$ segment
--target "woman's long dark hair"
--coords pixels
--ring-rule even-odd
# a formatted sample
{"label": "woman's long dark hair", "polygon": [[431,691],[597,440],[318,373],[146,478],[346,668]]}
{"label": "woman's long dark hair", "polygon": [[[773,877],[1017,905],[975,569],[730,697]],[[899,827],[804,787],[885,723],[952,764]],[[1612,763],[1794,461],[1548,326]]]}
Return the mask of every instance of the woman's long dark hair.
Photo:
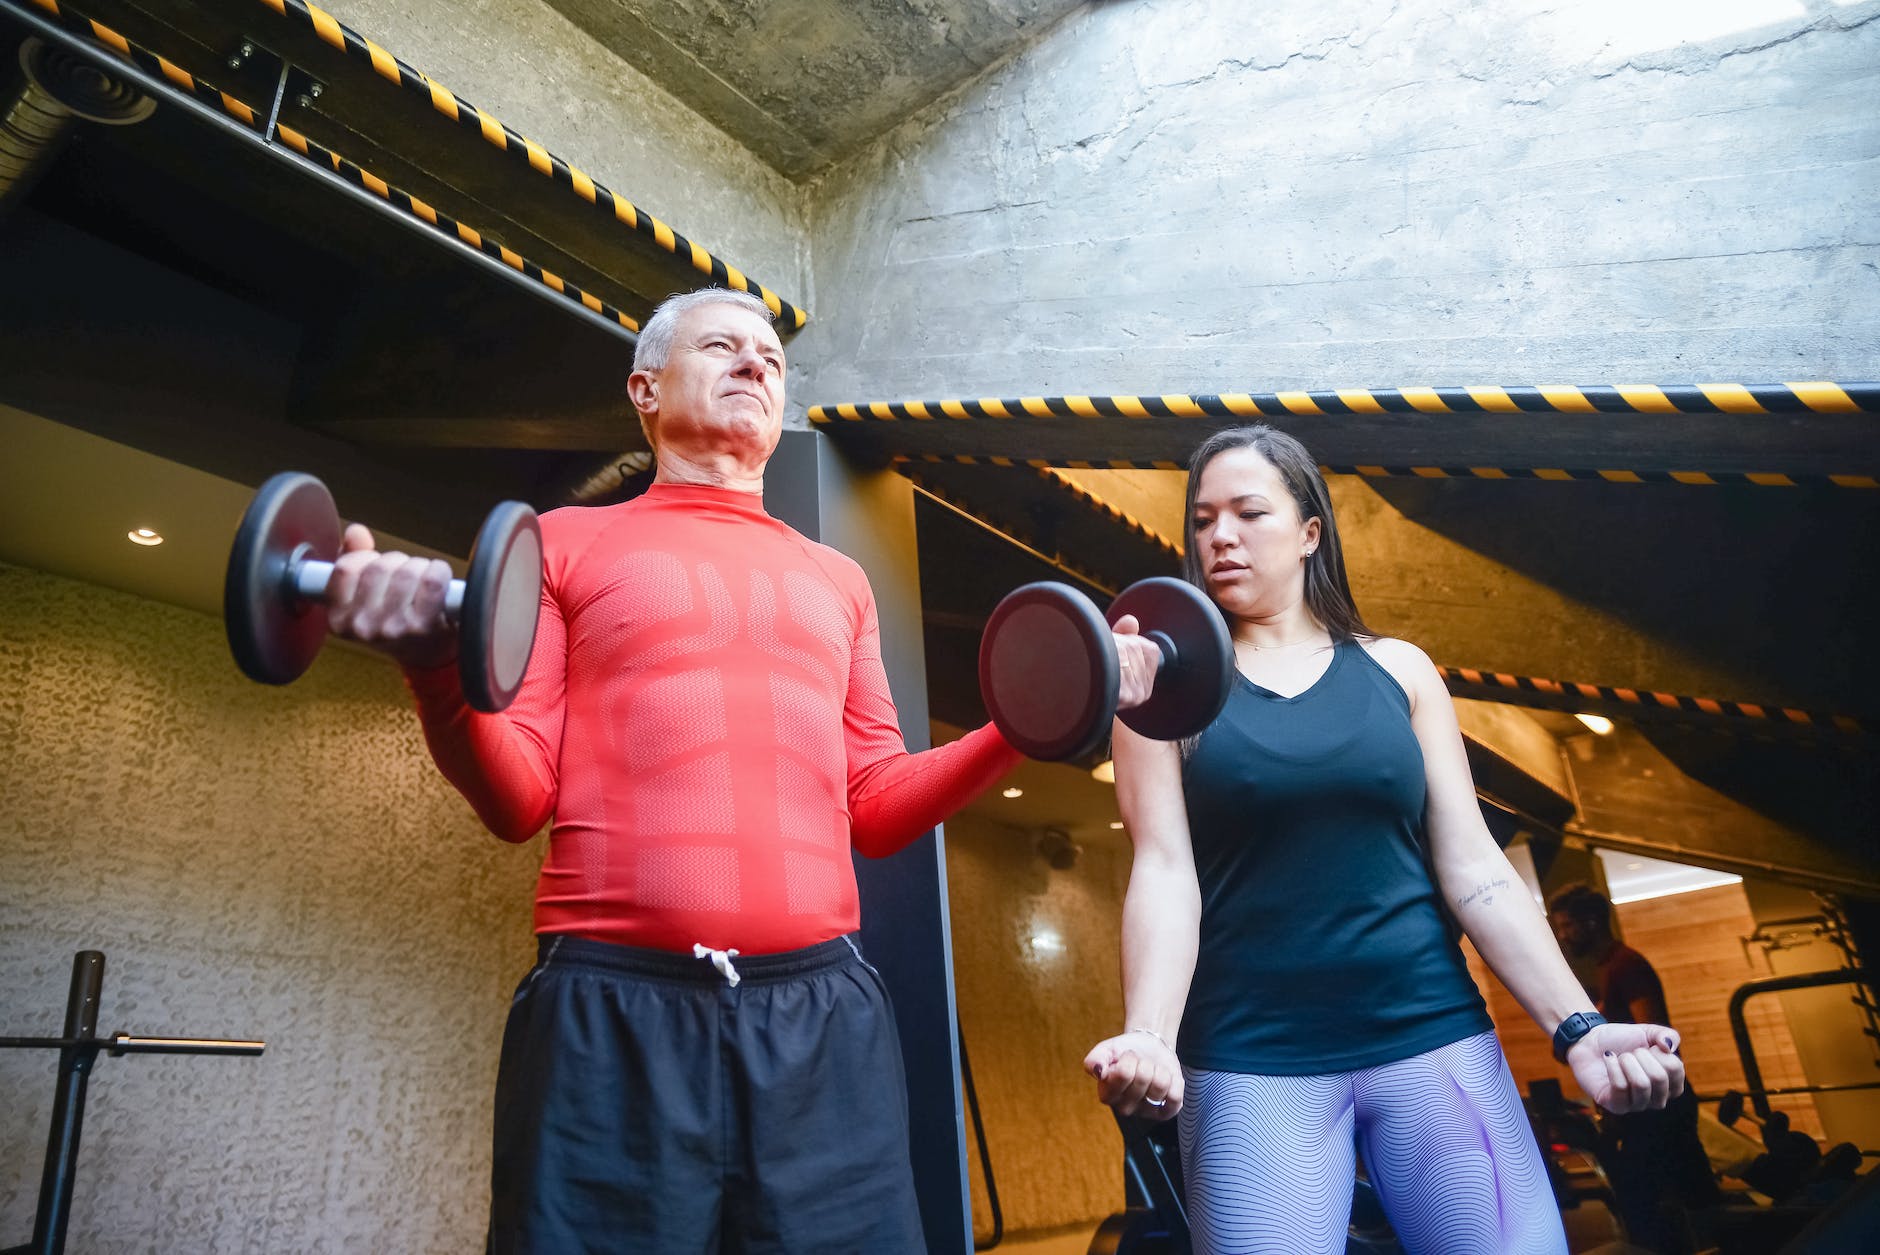
{"label": "woman's long dark hair", "polygon": [[1206,594],[1206,557],[1197,546],[1195,516],[1198,487],[1204,469],[1216,456],[1233,449],[1252,448],[1277,469],[1293,500],[1302,522],[1317,517],[1322,529],[1316,549],[1305,558],[1304,597],[1308,610],[1336,641],[1376,637],[1362,619],[1349,589],[1339,535],[1327,487],[1315,461],[1298,439],[1262,423],[1220,430],[1199,446],[1191,457],[1187,483],[1183,577]]}

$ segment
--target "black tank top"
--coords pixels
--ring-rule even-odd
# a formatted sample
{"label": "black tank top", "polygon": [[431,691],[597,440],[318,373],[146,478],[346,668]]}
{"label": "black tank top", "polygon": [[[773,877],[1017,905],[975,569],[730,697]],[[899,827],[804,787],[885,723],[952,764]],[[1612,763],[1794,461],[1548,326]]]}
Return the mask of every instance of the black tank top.
{"label": "black tank top", "polygon": [[1202,900],[1199,955],[1178,1049],[1184,1064],[1210,1070],[1290,1076],[1348,1071],[1412,1056],[1491,1029],[1491,1022],[1448,925],[1423,856],[1424,764],[1403,688],[1356,642],[1340,642],[1326,672],[1307,691],[1286,699],[1239,676],[1223,714],[1207,728],[1182,767],[1186,804]]}

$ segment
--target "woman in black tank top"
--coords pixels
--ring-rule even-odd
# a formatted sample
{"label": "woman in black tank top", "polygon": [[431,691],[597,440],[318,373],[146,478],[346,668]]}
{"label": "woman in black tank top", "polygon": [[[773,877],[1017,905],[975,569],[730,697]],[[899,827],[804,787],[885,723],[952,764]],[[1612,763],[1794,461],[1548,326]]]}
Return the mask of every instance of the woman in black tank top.
{"label": "woman in black tank top", "polygon": [[[1188,487],[1185,576],[1210,595],[1230,625],[1240,677],[1223,715],[1190,744],[1146,741],[1118,722],[1113,739],[1118,799],[1136,850],[1123,918],[1124,1026],[1085,1057],[1102,1099],[1123,1114],[1181,1118],[1197,1249],[1315,1249],[1314,1232],[1342,1251],[1343,1218],[1301,1216],[1299,1199],[1349,1171],[1354,1131],[1391,1220],[1411,1250],[1565,1250],[1544,1177],[1498,1161],[1535,1156],[1524,1122],[1511,1140],[1467,1128],[1486,1192],[1430,1200],[1428,1165],[1393,1149],[1389,1103],[1414,1097],[1421,1121],[1442,1123],[1444,1102],[1409,1093],[1436,1074],[1445,1100],[1475,1082],[1443,1073],[1467,1042],[1492,1074],[1456,1119],[1475,1121],[1478,1106],[1519,1105],[1456,941],[1451,921],[1546,1032],[1594,1102],[1615,1113],[1661,1106],[1684,1089],[1675,1031],[1663,1026],[1601,1023],[1541,914],[1481,818],[1453,705],[1437,669],[1418,647],[1369,632],[1351,599],[1329,495],[1312,456],[1291,436],[1257,425],[1217,433],[1194,454]],[[1306,1093],[1344,1135],[1342,1149],[1304,1145],[1312,1118],[1287,1104]],[[1531,1177],[1536,1230],[1512,1231],[1511,1179]],[[1210,1124],[1209,1102],[1236,1114]]]}

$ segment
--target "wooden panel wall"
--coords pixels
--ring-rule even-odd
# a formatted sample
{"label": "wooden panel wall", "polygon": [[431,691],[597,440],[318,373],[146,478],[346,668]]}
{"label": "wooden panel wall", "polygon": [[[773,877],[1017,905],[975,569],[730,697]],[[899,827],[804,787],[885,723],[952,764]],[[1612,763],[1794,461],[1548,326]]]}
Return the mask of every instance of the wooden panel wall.
{"label": "wooden panel wall", "polygon": [[[1624,940],[1652,962],[1664,985],[1673,1024],[1683,1034],[1682,1052],[1689,1076],[1700,1094],[1716,1094],[1745,1084],[1726,1015],[1730,995],[1742,982],[1772,974],[1762,952],[1741,943],[1756,926],[1740,883],[1619,905],[1615,910]],[[1550,1039],[1532,1022],[1465,940],[1464,948],[1471,970],[1487,1000],[1516,1081],[1523,1091],[1534,1078],[1557,1077],[1570,1095],[1580,1095],[1570,1073],[1552,1060]],[[1777,998],[1753,999],[1747,1016],[1765,1084],[1772,1087],[1806,1084],[1789,1025]],[[1774,1105],[1789,1112],[1795,1127],[1821,1137],[1821,1124],[1810,1097],[1776,1099]]]}

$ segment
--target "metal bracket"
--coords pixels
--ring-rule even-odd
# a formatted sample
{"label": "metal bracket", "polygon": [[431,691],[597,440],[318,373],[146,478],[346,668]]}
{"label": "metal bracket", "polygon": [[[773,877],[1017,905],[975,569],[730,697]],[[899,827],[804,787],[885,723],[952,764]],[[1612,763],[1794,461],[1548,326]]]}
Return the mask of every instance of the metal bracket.
{"label": "metal bracket", "polygon": [[312,109],[326,91],[326,85],[300,66],[289,65],[286,85],[286,97],[302,110]]}
{"label": "metal bracket", "polygon": [[273,57],[254,39],[245,38],[225,56],[224,61],[228,68],[236,70],[244,69],[250,61],[259,56]]}

